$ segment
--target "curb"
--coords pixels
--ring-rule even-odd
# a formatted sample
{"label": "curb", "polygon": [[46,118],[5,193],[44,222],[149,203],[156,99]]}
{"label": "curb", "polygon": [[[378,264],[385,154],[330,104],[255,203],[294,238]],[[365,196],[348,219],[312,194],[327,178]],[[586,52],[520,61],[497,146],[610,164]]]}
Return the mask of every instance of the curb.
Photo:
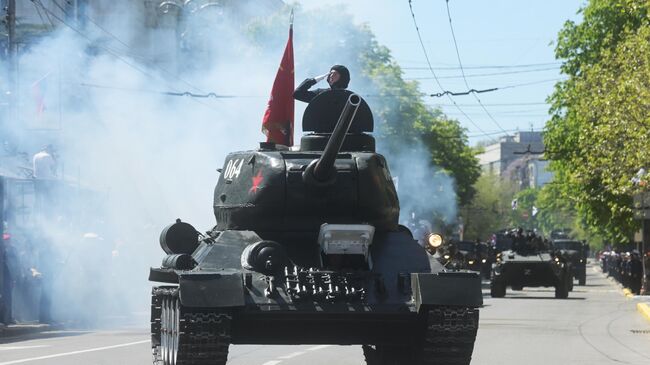
{"label": "curb", "polygon": [[637,309],[646,320],[650,321],[650,305],[647,303],[637,303]]}
{"label": "curb", "polygon": [[10,325],[8,326],[0,325],[0,340],[15,337],[23,336],[47,331],[54,330],[56,326],[52,326],[48,324],[36,324],[32,325]]}
{"label": "curb", "polygon": [[623,288],[623,293],[625,296],[625,297],[629,299],[634,297],[636,295],[632,293],[630,289],[626,288]]}

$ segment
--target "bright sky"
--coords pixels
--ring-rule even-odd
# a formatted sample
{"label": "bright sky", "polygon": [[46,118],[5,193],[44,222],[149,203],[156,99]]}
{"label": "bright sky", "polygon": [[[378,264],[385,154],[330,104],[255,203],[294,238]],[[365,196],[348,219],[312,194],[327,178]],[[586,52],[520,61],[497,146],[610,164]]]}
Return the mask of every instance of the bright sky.
{"label": "bright sky", "polygon": [[[558,62],[554,59],[554,44],[558,32],[566,20],[578,20],[577,10],[584,4],[584,0],[535,0],[531,1],[511,0],[449,0],[449,8],[460,55],[469,87],[479,90],[533,83],[477,95],[487,112],[478,103],[472,95],[452,97],[462,111],[455,107],[448,97],[426,97],[427,102],[434,106],[440,106],[447,115],[460,121],[467,129],[472,145],[478,141],[518,130],[542,129],[548,117],[546,98],[552,91],[555,80],[561,78]],[[421,92],[436,93],[441,91],[429,69],[413,23],[408,0],[295,0],[307,9],[326,8],[332,4],[346,4],[356,23],[368,23],[379,42],[388,47],[402,68],[406,79],[419,79]],[[468,89],[462,78],[451,32],[445,0],[413,0],[412,5],[422,38],[435,72],[445,91],[462,92]],[[322,24],[325,32],[328,25]],[[502,66],[492,68],[485,66]]]}

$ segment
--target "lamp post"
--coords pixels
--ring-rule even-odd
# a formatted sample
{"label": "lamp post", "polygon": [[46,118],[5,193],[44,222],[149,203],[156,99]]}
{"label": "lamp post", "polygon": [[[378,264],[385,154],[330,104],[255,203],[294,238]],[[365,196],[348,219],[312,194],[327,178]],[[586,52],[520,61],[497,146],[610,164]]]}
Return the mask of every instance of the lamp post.
{"label": "lamp post", "polygon": [[642,264],[642,281],[641,294],[650,294],[650,284],[648,281],[648,268],[646,264],[650,257],[647,257],[647,250],[650,249],[650,192],[647,185],[647,171],[642,167],[631,180],[634,185],[642,188],[633,197],[634,218],[641,221],[642,225],[641,234],[641,248],[640,253]]}

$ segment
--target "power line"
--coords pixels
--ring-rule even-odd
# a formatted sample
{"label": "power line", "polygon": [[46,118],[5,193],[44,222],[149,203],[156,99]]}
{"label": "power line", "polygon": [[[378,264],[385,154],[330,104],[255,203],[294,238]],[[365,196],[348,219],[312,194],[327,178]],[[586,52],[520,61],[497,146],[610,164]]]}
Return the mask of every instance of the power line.
{"label": "power line", "polygon": [[[465,86],[469,89],[470,87],[468,83],[462,63],[460,54],[454,30],[453,26],[452,21],[449,4],[449,0],[445,1],[449,22],[449,24],[452,36],[459,65],[461,73]],[[473,96],[487,115],[498,128],[505,132],[503,128],[500,124],[492,115],[482,103],[477,93],[472,93]]]}
{"label": "power line", "polygon": [[[499,103],[485,104],[483,105],[490,106],[506,107],[515,106],[525,106],[542,105],[546,105],[548,106],[549,104],[545,102],[522,102],[520,103]],[[458,105],[466,107],[481,107],[475,104],[458,104]],[[445,104],[437,103],[434,105],[443,106],[453,106],[453,104]]]}
{"label": "power line", "polygon": [[146,93],[173,96],[185,96],[195,98],[229,99],[240,98],[259,98],[266,97],[261,95],[260,96],[230,95],[217,94],[213,92],[199,94],[186,91],[166,91],[143,89],[130,88],[114,86],[110,86],[88,83],[81,83],[80,86],[90,88],[104,89],[137,93]]}
{"label": "power line", "polygon": [[[464,69],[500,69],[523,68],[533,67],[556,66],[553,68],[558,68],[563,64],[560,62],[552,62],[550,63],[522,64],[520,65],[493,65],[471,66],[464,66]],[[461,67],[453,66],[449,66],[447,67],[437,67],[433,70],[457,70]],[[429,70],[429,68],[425,67],[402,67],[403,70]]]}
{"label": "power line", "polygon": [[[525,70],[514,71],[496,72],[492,73],[470,74],[464,76],[468,78],[475,77],[484,77],[502,75],[520,74],[525,73],[540,72],[554,70],[558,70],[558,68],[543,68],[539,69]],[[439,76],[438,79],[450,79],[463,78],[463,75],[455,75],[451,76]],[[421,80],[432,79],[432,77],[409,77],[405,80]]]}
{"label": "power line", "polygon": [[[436,93],[418,93],[417,95],[424,97],[461,96],[468,95],[474,93],[484,93],[515,88],[530,86],[544,83],[562,81],[563,79],[555,78],[557,79],[547,79],[529,82],[507,85],[500,87],[479,90],[473,89],[461,92],[455,92],[446,90]],[[386,94],[371,94],[365,95],[365,97],[376,98],[385,98],[405,96],[414,96],[410,93],[388,93]],[[458,104],[452,98],[452,102],[451,106],[473,106],[475,105],[462,104]],[[490,104],[482,104],[486,106]],[[476,107],[480,107],[480,105],[476,105]],[[540,104],[546,104],[545,102]]]}
{"label": "power line", "polygon": [[413,21],[414,26],[417,33],[418,39],[425,57],[428,66],[430,71],[434,77],[439,87],[447,97],[453,104],[470,122],[473,125],[480,131],[483,132],[483,130],[468,116],[465,113],[457,104],[453,98],[451,97],[450,93],[447,93],[437,77],[431,63],[423,41],[420,32],[412,5],[412,0],[409,0],[409,5],[410,11]]}

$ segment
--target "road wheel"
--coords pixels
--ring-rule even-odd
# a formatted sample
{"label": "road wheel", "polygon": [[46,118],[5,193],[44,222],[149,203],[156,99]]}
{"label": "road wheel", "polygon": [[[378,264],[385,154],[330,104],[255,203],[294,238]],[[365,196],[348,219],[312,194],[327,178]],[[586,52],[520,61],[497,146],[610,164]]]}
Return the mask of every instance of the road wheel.
{"label": "road wheel", "polygon": [[[155,301],[152,298],[152,303],[160,303],[158,326],[156,328],[152,320],[152,327],[153,365],[226,365],[230,341],[230,326],[232,318],[228,312],[213,311],[195,312],[182,306],[178,297],[178,288],[154,288]],[[152,304],[152,318],[154,318],[154,308]]]}
{"label": "road wheel", "polygon": [[584,271],[580,273],[579,281],[579,285],[581,286],[585,286],[586,284],[586,272]]}
{"label": "road wheel", "polygon": [[493,280],[490,285],[490,291],[491,297],[496,298],[500,298],[505,297],[506,293],[506,288],[505,284],[495,280]]}

